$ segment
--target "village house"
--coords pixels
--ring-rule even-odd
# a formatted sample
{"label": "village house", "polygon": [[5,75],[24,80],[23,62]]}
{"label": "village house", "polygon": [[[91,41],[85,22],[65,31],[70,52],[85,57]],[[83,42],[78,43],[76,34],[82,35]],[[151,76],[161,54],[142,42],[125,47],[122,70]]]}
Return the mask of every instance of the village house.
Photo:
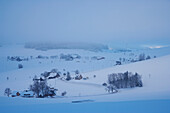
{"label": "village house", "polygon": [[21,92],[21,96],[24,97],[29,98],[34,97],[34,92],[33,92],[29,90],[23,90],[25,91]]}
{"label": "village house", "polygon": [[11,97],[13,97],[20,96],[20,92],[17,91],[13,91],[11,95]]}

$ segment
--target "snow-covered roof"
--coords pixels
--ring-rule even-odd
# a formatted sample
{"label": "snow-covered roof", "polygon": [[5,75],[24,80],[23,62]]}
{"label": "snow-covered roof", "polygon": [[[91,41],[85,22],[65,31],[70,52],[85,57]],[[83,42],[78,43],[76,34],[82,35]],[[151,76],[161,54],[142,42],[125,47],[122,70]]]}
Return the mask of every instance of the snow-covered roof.
{"label": "snow-covered roof", "polygon": [[27,96],[25,95],[33,96],[34,94],[34,92],[28,90],[24,90],[26,91],[21,92],[21,96]]}

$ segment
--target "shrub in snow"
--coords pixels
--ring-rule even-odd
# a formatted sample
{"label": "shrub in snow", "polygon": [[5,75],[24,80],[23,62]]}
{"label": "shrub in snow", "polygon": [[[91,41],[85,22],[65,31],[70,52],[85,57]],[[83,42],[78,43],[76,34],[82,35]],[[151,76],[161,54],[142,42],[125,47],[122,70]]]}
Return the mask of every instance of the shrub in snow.
{"label": "shrub in snow", "polygon": [[61,93],[61,96],[65,96],[67,92],[65,91]]}
{"label": "shrub in snow", "polygon": [[85,78],[82,79],[85,80],[89,79],[89,77],[85,77]]}
{"label": "shrub in snow", "polygon": [[132,62],[136,62],[133,58],[131,61]]}
{"label": "shrub in snow", "polygon": [[143,53],[139,55],[139,61],[141,61],[145,60],[145,54]]}
{"label": "shrub in snow", "polygon": [[4,95],[7,95],[9,98],[9,96],[11,93],[11,92],[10,88],[6,88],[4,92]]}
{"label": "shrub in snow", "polygon": [[118,91],[114,85],[113,84],[109,84],[109,86],[107,86],[106,90],[110,93],[114,93],[118,92]]}
{"label": "shrub in snow", "polygon": [[63,73],[64,76],[66,76],[66,73]]}
{"label": "shrub in snow", "polygon": [[150,59],[152,58],[148,55],[146,58],[146,60]]}
{"label": "shrub in snow", "polygon": [[18,64],[18,68],[20,69],[24,67],[23,66],[22,64]]}
{"label": "shrub in snow", "polygon": [[66,79],[67,81],[71,80],[71,77],[69,72],[67,72],[67,75]]}
{"label": "shrub in snow", "polygon": [[7,61],[10,60],[10,56],[7,56]]}
{"label": "shrub in snow", "polygon": [[106,86],[107,86],[107,83],[104,83],[101,85]]}
{"label": "shrub in snow", "polygon": [[122,62],[125,62],[127,60],[124,58],[123,57]]}
{"label": "shrub in snow", "polygon": [[121,65],[121,61],[116,61],[116,65]]}
{"label": "shrub in snow", "polygon": [[122,73],[113,73],[108,75],[108,81],[109,85],[113,85],[114,86],[118,89],[123,88],[129,88],[138,87],[142,87],[143,85],[141,78],[141,77],[138,73],[132,74],[133,73],[126,71],[128,72]]}

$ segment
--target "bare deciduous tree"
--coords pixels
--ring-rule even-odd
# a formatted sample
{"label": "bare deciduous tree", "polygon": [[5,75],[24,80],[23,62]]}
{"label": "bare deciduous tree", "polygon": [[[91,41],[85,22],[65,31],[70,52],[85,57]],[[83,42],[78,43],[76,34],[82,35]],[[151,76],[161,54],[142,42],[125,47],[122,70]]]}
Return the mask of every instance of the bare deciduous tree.
{"label": "bare deciduous tree", "polygon": [[108,81],[110,90],[114,89],[113,88],[113,86],[118,89],[123,88],[129,88],[138,87],[142,87],[143,85],[141,78],[141,77],[138,73],[132,74],[133,73],[126,71],[128,72],[122,73],[113,73],[108,75]]}
{"label": "bare deciduous tree", "polygon": [[10,88],[6,88],[4,94],[8,96],[8,98],[11,93],[11,89]]}

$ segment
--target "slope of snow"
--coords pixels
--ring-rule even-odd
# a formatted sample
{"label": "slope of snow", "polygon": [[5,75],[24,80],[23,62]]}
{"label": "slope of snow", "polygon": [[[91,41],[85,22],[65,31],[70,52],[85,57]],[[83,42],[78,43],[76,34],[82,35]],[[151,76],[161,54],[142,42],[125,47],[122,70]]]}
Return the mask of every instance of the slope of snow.
{"label": "slope of snow", "polygon": [[[114,58],[124,57],[129,54],[119,53],[110,53],[100,52],[98,53],[81,50],[54,50],[43,52],[45,51],[29,50],[25,49],[19,46],[15,48],[9,47],[5,48],[0,48],[4,54],[0,55],[1,68],[0,75],[0,112],[4,113],[15,112],[19,113],[22,112],[35,112],[59,112],[57,113],[66,112],[82,112],[111,113],[115,112],[124,113],[145,113],[152,113],[151,112],[155,113],[170,112],[169,106],[170,104],[170,89],[169,85],[170,75],[170,55],[144,61],[128,64],[117,66],[113,66]],[[57,96],[54,98],[26,98],[18,97],[14,98],[10,97],[4,97],[4,92],[5,88],[9,87],[14,91],[22,91],[28,88],[32,81],[34,75],[39,75],[45,71],[49,71],[54,68],[57,68],[61,70],[65,68],[70,71],[77,69],[83,70],[82,76],[90,78],[87,80],[80,80],[62,81],[58,79],[48,81],[49,85],[58,89]],[[57,59],[53,65],[50,60],[34,60],[27,62],[21,62],[25,67],[21,69],[14,68],[19,62],[9,62],[5,60],[8,55],[14,55],[29,56],[31,55],[36,56],[40,54],[43,55],[57,55],[63,52],[66,53],[77,53],[84,57],[83,58],[87,57],[98,56],[104,56],[107,58],[102,61],[88,61],[84,59],[81,59],[79,64],[76,64],[74,61],[68,62]],[[109,94],[105,91],[105,87],[101,85],[107,82],[107,75],[113,73],[123,73],[127,71],[135,73],[136,72],[142,75],[143,87],[138,88],[120,89],[118,93],[113,94]],[[168,54],[167,48],[159,51],[161,52],[157,56],[167,54]],[[84,103],[78,104],[73,104],[72,101],[85,101]],[[62,91],[67,91],[67,95],[63,97],[61,95]],[[40,61],[43,63],[41,64],[37,63]],[[137,54],[142,52],[140,50]],[[151,54],[154,55],[155,51]],[[96,76],[94,79],[94,74]],[[9,77],[9,80],[6,78]]]}
{"label": "slope of snow", "polygon": [[[170,47],[163,48],[157,49],[151,49],[137,50],[133,50],[130,52],[120,52],[116,50],[112,51],[95,52],[77,49],[58,49],[45,51],[41,51],[32,49],[27,49],[22,45],[5,45],[0,48],[0,50],[2,54],[0,54],[0,73],[2,72],[6,72],[14,70],[18,70],[18,64],[23,64],[24,68],[37,68],[44,67],[52,69],[52,68],[56,68],[60,70],[65,69],[69,71],[74,71],[79,68],[80,72],[87,72],[97,70],[114,66],[117,63],[114,63],[120,59],[118,58],[125,58],[126,60],[137,59],[138,59],[138,55],[141,53],[145,53],[146,55],[150,55],[152,59],[155,56],[159,57],[162,56],[170,54],[169,51],[170,51]],[[73,61],[65,61],[58,58],[56,59],[37,59],[35,58],[39,55],[51,57],[50,56],[56,55],[59,57],[61,53],[66,54],[79,54],[81,57],[81,59],[77,59]],[[23,61],[19,62],[15,61],[9,61],[7,60],[7,56],[22,56],[26,58],[30,58],[31,55],[34,59],[29,59],[29,61]],[[102,60],[92,60],[91,58],[95,56],[104,57],[106,58]],[[125,60],[125,64],[130,62],[126,61]],[[49,70],[45,70],[43,71],[47,71]]]}
{"label": "slope of snow", "polygon": [[[105,82],[107,83],[107,75],[113,73],[119,73],[128,71],[131,72],[137,72],[142,75],[142,79],[144,86],[141,88],[128,89],[124,89],[120,90],[120,94],[116,94],[111,98],[114,100],[121,100],[124,98],[126,101],[127,99],[125,98],[131,99],[129,98],[134,99],[134,97],[141,98],[148,98],[152,99],[161,98],[170,98],[170,86],[169,88],[170,72],[169,68],[170,66],[170,55],[159,58],[145,61],[143,61],[139,62],[125,65],[119,66],[114,67],[101,70],[92,72],[86,73],[84,75],[89,77],[90,75],[90,80],[89,78],[88,83],[96,83],[101,84]],[[95,75],[98,77],[94,78],[93,79],[93,75]],[[87,81],[83,81],[81,82],[85,82]]]}
{"label": "slope of snow", "polygon": [[[57,101],[56,99],[56,103],[50,104],[17,104],[15,102],[17,101],[6,101],[7,99],[5,101],[1,99],[0,104],[0,112],[3,113],[169,113],[170,111],[169,104],[170,106],[170,100],[151,100],[133,101],[115,102],[107,102],[89,103],[82,103],[78,104],[66,103],[57,103]],[[8,102],[14,102],[15,104],[15,105],[6,104],[2,104],[2,103],[6,103]],[[23,102],[22,100],[21,102]]]}
{"label": "slope of snow", "polygon": [[[67,91],[67,96],[63,99],[59,99],[59,101],[64,102],[69,102],[75,98],[79,98],[85,100],[90,98],[91,99],[99,102],[108,101],[117,101],[132,100],[153,99],[170,99],[170,94],[169,96],[170,90],[169,83],[170,77],[169,72],[170,74],[169,66],[170,68],[170,55],[167,56],[140,62],[125,65],[117,66],[112,67],[97,71],[81,74],[85,77],[89,77],[89,79],[87,80],[79,80],[81,81],[72,80],[67,82],[56,79],[57,80],[49,80],[49,85],[59,89],[58,94],[56,95],[60,96],[62,91]],[[123,89],[119,90],[119,92],[115,94],[109,94],[105,91],[105,87],[102,86],[102,83],[106,82],[107,84],[107,75],[111,73],[120,72],[126,72],[124,71],[137,72],[142,75],[142,78],[144,86],[141,88]],[[41,73],[44,69],[42,68],[35,68],[33,69],[22,69],[18,71],[13,71],[2,73],[1,72],[0,81],[1,79],[0,86],[0,95],[3,96],[3,93],[6,87],[10,87],[13,90],[22,91],[28,88],[29,86],[32,82],[32,75]],[[10,76],[9,80],[7,81],[5,77]],[[96,75],[96,78],[93,77],[93,75]]]}

